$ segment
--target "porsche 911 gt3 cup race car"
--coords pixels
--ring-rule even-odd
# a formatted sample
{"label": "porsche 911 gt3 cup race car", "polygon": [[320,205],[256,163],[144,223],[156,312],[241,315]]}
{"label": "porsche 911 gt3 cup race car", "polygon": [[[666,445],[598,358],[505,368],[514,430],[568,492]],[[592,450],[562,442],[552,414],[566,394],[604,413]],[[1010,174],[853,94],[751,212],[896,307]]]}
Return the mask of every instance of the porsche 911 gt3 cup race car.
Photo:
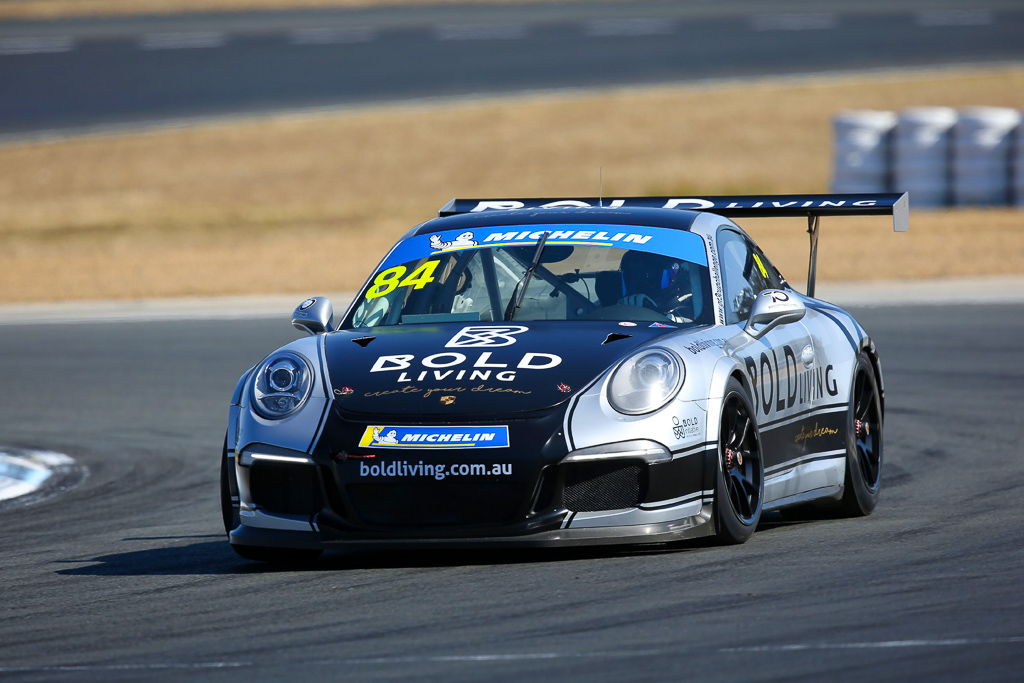
{"label": "porsche 911 gt3 cup race car", "polygon": [[[385,256],[336,325],[329,300],[309,297],[295,309],[292,323],[310,335],[277,349],[239,379],[232,399],[221,469],[222,514],[231,545],[243,557],[273,561],[308,558],[330,547],[594,544],[662,542],[713,535],[728,544],[748,540],[764,511],[818,500],[852,516],[869,514],[875,506],[881,476],[884,397],[878,353],[870,337],[847,311],[813,297],[819,216],[886,213],[897,231],[908,229],[907,195],[884,194],[544,200],[540,199],[451,200],[435,218],[412,229]],[[808,219],[811,248],[807,295],[795,291],[732,217],[803,216]]]}

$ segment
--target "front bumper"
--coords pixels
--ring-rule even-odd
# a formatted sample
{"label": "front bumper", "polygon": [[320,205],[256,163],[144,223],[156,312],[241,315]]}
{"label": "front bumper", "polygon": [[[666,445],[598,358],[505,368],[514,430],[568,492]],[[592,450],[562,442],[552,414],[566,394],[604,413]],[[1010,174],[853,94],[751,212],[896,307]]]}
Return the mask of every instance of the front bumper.
{"label": "front bumper", "polygon": [[[472,449],[447,448],[433,455],[356,447],[367,424],[352,418],[332,421],[312,454],[258,444],[245,445],[236,465],[241,525],[229,534],[232,544],[310,549],[342,546],[383,547],[525,547],[660,543],[714,534],[712,508],[716,451],[702,444],[681,452],[657,455],[634,449],[603,460],[593,447],[569,454],[561,430],[561,415],[556,411],[509,425],[514,448]],[[359,475],[365,463],[420,457],[452,463],[511,463],[511,475],[442,480]]]}
{"label": "front bumper", "polygon": [[711,505],[704,505],[698,514],[666,522],[625,526],[557,529],[516,536],[434,537],[347,537],[314,530],[312,522],[306,530],[257,527],[243,523],[229,534],[230,543],[240,545],[304,549],[352,548],[377,549],[423,548],[454,549],[487,547],[496,548],[526,548],[665,543],[708,536],[715,534]]}

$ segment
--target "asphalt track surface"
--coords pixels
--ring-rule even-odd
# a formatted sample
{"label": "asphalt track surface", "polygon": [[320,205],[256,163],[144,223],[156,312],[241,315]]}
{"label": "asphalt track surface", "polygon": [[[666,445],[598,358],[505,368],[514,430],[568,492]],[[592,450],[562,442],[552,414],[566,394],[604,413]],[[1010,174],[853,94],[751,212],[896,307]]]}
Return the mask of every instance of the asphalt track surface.
{"label": "asphalt track surface", "polygon": [[239,372],[294,334],[286,319],[25,325],[0,327],[0,375],[4,376],[0,437],[2,444],[67,452],[88,468],[89,476],[70,491],[38,502],[0,506],[0,678],[15,680],[92,679],[374,679],[519,680],[535,677],[587,680],[1018,680],[1024,648],[1024,598],[1019,583],[1024,565],[1022,436],[1024,304],[871,308],[856,311],[882,351],[888,400],[883,494],[874,516],[858,519],[771,519],[743,546],[721,548],[695,541],[672,547],[500,552],[413,552],[330,556],[311,569],[274,569],[236,557],[222,537],[217,499],[217,468],[229,394]]}
{"label": "asphalt track surface", "polygon": [[731,78],[1014,61],[1024,59],[1024,7],[1011,0],[879,0],[729,0],[680,2],[676,0],[621,0],[617,2],[495,5],[139,17],[0,23],[0,136],[10,138],[59,132],[77,132],[212,117],[435,98],[468,97],[554,89],[599,87]]}

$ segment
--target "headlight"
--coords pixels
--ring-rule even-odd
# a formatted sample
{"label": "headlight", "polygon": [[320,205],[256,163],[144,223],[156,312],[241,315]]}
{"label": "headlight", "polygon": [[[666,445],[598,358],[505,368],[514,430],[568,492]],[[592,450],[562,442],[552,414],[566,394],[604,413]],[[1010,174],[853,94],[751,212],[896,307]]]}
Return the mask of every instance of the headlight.
{"label": "headlight", "polygon": [[278,352],[266,359],[257,369],[252,386],[253,408],[261,416],[268,419],[280,419],[292,414],[302,406],[310,394],[313,376],[309,363],[299,355],[289,352]]}
{"label": "headlight", "polygon": [[676,395],[685,380],[685,367],[682,361],[674,352],[662,347],[652,347],[644,350],[627,359],[616,368],[608,385],[608,399],[612,407],[618,412],[629,415],[645,414],[661,408]]}

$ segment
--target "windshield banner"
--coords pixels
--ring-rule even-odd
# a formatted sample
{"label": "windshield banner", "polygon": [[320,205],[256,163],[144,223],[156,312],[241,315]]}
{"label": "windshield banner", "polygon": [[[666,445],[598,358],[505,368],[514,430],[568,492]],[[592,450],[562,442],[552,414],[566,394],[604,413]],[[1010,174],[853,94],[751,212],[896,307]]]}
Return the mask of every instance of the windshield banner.
{"label": "windshield banner", "polygon": [[585,246],[619,248],[661,254],[704,266],[708,263],[703,241],[698,235],[680,230],[645,226],[590,224],[572,225],[557,224],[553,225],[516,225],[445,231],[433,234],[415,235],[396,245],[381,267],[385,268],[431,256],[456,251],[498,247],[534,246],[545,232],[549,233],[545,246]]}

